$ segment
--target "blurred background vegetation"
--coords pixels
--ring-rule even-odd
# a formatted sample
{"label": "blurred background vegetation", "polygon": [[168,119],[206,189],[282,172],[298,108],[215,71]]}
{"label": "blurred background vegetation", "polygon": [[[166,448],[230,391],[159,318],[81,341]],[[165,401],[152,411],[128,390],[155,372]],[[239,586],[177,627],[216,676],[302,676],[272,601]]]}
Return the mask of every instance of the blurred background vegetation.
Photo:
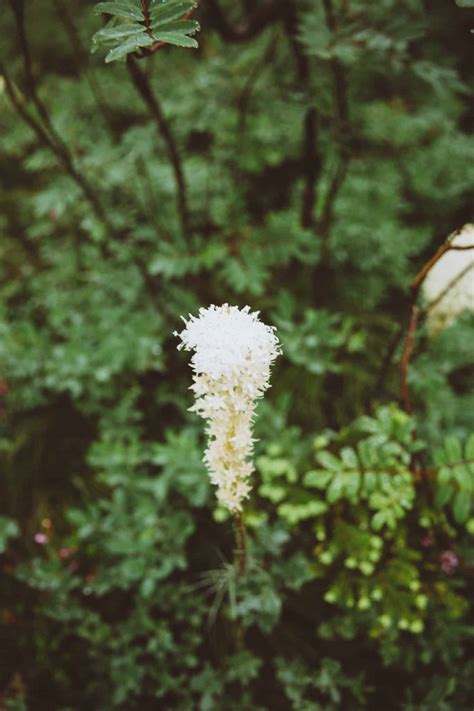
{"label": "blurred background vegetation", "polygon": [[[219,711],[353,710],[468,711],[474,702],[473,546],[474,430],[473,315],[467,312],[435,335],[419,323],[409,375],[414,414],[400,407],[399,368],[411,300],[410,283],[449,233],[471,220],[474,155],[470,101],[472,3],[449,0],[203,0],[192,19],[199,21],[198,48],[134,46],[126,61],[104,63],[105,49],[91,40],[107,20],[86,0],[8,0],[1,11],[0,144],[0,708],[10,710],[153,709]],[[205,443],[201,421],[189,413],[191,372],[172,335],[181,315],[223,301],[262,310],[263,320],[277,326],[284,353],[273,372],[272,388],[258,408],[255,485],[245,512],[250,557],[247,572],[240,576],[233,565],[233,523],[218,507],[201,460]],[[123,0],[124,13],[144,3]]]}

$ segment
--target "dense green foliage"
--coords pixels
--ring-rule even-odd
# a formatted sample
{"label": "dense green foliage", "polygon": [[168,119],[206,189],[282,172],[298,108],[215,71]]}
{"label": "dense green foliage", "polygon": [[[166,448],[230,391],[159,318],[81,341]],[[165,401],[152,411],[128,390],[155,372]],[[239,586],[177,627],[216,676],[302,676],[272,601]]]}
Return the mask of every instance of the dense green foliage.
{"label": "dense green foliage", "polygon": [[[318,711],[343,710],[466,711],[473,706],[474,435],[473,316],[467,313],[434,337],[419,323],[409,375],[414,414],[400,406],[399,367],[414,276],[451,231],[469,221],[470,192],[474,183],[474,150],[468,106],[472,10],[448,0],[262,0],[143,3],[135,0],[108,3],[12,0],[1,15],[0,114],[0,482],[0,707],[10,710]],[[249,304],[277,327],[284,349],[271,377],[273,386],[259,406],[253,491],[244,512],[250,556],[243,575],[234,563],[232,520],[217,504],[201,459],[205,443],[202,421],[189,412],[191,372],[172,335],[182,314],[220,303]]]}

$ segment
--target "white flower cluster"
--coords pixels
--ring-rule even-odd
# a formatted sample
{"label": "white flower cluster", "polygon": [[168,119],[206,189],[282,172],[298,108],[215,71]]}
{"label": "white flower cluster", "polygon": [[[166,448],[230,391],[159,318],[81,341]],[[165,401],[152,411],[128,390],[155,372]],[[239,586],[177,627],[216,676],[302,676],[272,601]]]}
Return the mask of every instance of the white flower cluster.
{"label": "white flower cluster", "polygon": [[[429,272],[423,283],[423,294],[428,309],[427,318],[427,329],[433,335],[450,325],[465,310],[474,311],[474,249],[465,250],[449,250],[436,263]],[[466,224],[452,240],[452,244],[456,246],[474,246],[474,224]]]}
{"label": "white flower cluster", "polygon": [[192,389],[197,400],[191,409],[207,420],[208,446],[204,456],[211,480],[217,487],[217,497],[220,503],[233,512],[241,511],[243,499],[248,496],[250,489],[249,478],[254,469],[250,458],[253,451],[252,423],[257,399],[263,396],[269,385],[271,365],[281,351],[274,327],[269,327],[258,319],[259,312],[251,313],[248,305],[242,309],[226,304],[200,309],[198,318],[190,316],[183,331],[173,333],[182,340],[178,348],[193,351],[191,366],[194,372]]}

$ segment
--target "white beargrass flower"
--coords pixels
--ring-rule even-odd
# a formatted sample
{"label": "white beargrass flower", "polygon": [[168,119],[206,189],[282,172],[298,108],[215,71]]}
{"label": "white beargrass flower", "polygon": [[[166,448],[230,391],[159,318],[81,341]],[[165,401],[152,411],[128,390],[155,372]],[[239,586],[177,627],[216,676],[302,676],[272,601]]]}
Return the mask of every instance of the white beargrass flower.
{"label": "white beargrass flower", "polygon": [[217,497],[220,503],[234,513],[241,510],[243,499],[247,497],[251,488],[249,480],[254,468],[251,458],[255,441],[251,435],[256,402],[270,386],[269,382],[271,366],[281,350],[274,328],[266,325],[258,319],[259,312],[250,312],[248,305],[242,309],[224,304],[200,309],[198,317],[190,316],[183,331],[173,333],[181,339],[178,349],[194,351],[190,364],[194,371],[192,388],[196,398],[195,404],[190,408],[207,421],[208,445],[204,457],[212,483],[217,486]]}
{"label": "white beargrass flower", "polygon": [[[427,327],[430,334],[434,335],[453,323],[460,314],[466,310],[474,312],[474,248],[470,250],[448,250],[435,264],[429,272],[423,283],[423,293],[427,310]],[[452,244],[456,246],[474,246],[474,224],[466,224],[452,240]]]}

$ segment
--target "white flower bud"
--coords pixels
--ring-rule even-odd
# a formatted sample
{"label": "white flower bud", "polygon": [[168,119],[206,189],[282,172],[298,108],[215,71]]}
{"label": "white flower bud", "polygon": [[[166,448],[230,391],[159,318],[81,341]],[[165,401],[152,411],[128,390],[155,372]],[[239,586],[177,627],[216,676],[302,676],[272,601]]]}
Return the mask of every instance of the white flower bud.
{"label": "white flower bud", "polygon": [[[427,326],[429,333],[433,335],[453,323],[460,314],[466,310],[474,311],[474,249],[448,250],[434,265],[428,273],[423,283],[423,293],[427,309]],[[466,247],[471,245],[474,247],[474,224],[466,224],[459,233],[452,240],[452,245]]]}
{"label": "white flower bud", "polygon": [[269,386],[271,366],[281,350],[274,327],[269,327],[258,319],[259,312],[251,313],[248,305],[242,309],[226,304],[220,307],[213,305],[206,309],[201,307],[198,318],[190,316],[183,331],[173,334],[181,338],[180,349],[195,351],[190,361],[194,372],[192,389],[197,400],[191,409],[207,420],[208,446],[204,456],[211,480],[217,487],[217,495],[219,502],[233,512],[240,511],[243,499],[248,496],[250,489],[249,478],[254,469],[253,464],[249,460],[253,452],[252,424],[257,399],[262,397]]}

